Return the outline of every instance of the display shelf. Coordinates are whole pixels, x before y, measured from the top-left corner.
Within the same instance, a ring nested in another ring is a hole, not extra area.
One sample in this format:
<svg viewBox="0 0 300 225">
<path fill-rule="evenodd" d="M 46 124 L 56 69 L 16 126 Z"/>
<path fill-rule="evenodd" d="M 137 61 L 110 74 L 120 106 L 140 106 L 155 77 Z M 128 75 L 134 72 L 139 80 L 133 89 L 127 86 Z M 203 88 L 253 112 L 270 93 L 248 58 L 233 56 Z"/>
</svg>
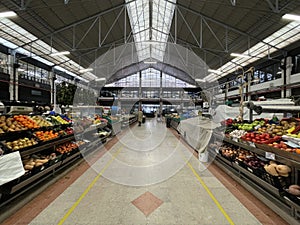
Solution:
<svg viewBox="0 0 300 225">
<path fill-rule="evenodd" d="M 222 157 L 217 157 L 213 164 L 215 164 L 224 171 L 231 177 L 245 188 L 251 193 L 264 203 L 280 216 L 290 224 L 293 225 L 299 224 L 299 219 L 298 221 L 296 217 L 294 217 L 295 213 L 292 208 L 290 204 L 287 204 L 284 198 L 282 197 L 275 196 L 263 187 L 254 182 L 253 181 L 253 180 L 248 178 L 244 173 L 242 173 L 229 165 L 222 160 L 219 159 Z"/>
<path fill-rule="evenodd" d="M 122 122 L 120 121 L 116 122 L 115 122 L 111 124 L 112 123 L 108 123 L 108 127 L 112 129 L 112 135 L 114 136 L 121 132 L 122 124 Z"/>
<path fill-rule="evenodd" d="M 288 222 L 291 224 L 298 224 L 299 222 L 300 205 L 288 198 L 288 196 L 284 196 L 283 193 L 284 192 L 283 188 L 288 188 L 286 187 L 280 187 L 274 186 L 262 177 L 258 176 L 246 168 L 243 167 L 237 163 L 231 161 L 223 157 L 219 152 L 216 154 L 216 150 L 208 147 L 209 154 L 215 156 L 215 159 L 214 163 L 241 184 L 253 194 L 269 206 L 272 204 L 272 209 Z M 290 174 L 291 178 L 291 182 L 297 183 L 296 177 L 299 175 L 296 168 L 300 168 L 300 162 L 296 160 L 291 159 L 288 154 L 294 154 L 292 153 L 286 152 L 279 150 L 275 155 L 275 160 L 280 163 L 285 164 L 291 167 L 292 171 Z M 215 139 L 223 140 L 225 142 L 257 154 L 258 155 L 265 157 L 266 150 L 255 147 L 249 145 L 229 138 L 224 136 L 223 139 L 221 136 L 214 134 Z"/>
<path fill-rule="evenodd" d="M 171 120 L 170 124 L 173 129 L 177 130 L 178 126 L 180 122 L 176 121 L 172 119 Z"/>
<path fill-rule="evenodd" d="M 65 164 L 74 159 L 75 158 L 79 157 L 81 155 L 80 151 L 77 152 L 68 157 L 61 161 L 63 162 L 60 164 Z"/>
<path fill-rule="evenodd" d="M 136 121 L 137 123 L 137 116 L 135 115 L 128 115 L 130 116 L 125 116 L 122 118 L 121 125 L 122 128 L 125 128 L 135 123 Z"/>
<path fill-rule="evenodd" d="M 292 167 L 300 168 L 300 161 L 295 161 L 297 160 L 292 159 L 294 154 L 296 153 L 289 153 L 284 151 L 278 150 L 275 154 L 275 160 Z M 245 149 L 255 153 L 264 157 L 267 151 L 254 147 L 245 144 L 240 142 L 237 142 L 225 136 L 223 140 L 226 142 L 234 145 Z"/>
<path fill-rule="evenodd" d="M 31 148 L 31 149 L 24 151 L 20 151 L 20 153 L 22 157 L 27 156 L 32 154 L 43 150 L 49 148 L 53 147 L 53 146 L 61 144 L 65 142 L 74 140 L 74 135 L 69 135 L 67 136 L 62 138 L 62 139 L 52 142 L 44 144 L 40 144 L 39 146 Z"/>
<path fill-rule="evenodd" d="M 242 173 L 250 179 L 256 183 L 257 183 L 266 190 L 267 190 L 271 193 L 275 195 L 276 197 L 280 197 L 280 194 L 279 189 L 266 182 L 266 181 L 257 176 L 246 169 L 242 167 L 235 163 L 232 163 L 233 168 L 234 168 L 241 173 Z"/>
<path fill-rule="evenodd" d="M 95 130 L 96 129 L 101 129 L 107 126 L 107 123 L 104 123 L 104 122 L 100 124 L 94 124 L 89 127 L 82 132 L 81 135 L 83 133 L 87 133 Z"/>
<path fill-rule="evenodd" d="M 61 162 L 59 162 L 47 168 L 36 174 L 25 180 L 21 182 L 16 185 L 12 186 L 10 193 L 11 194 L 12 194 L 28 185 L 33 182 L 37 180 L 46 174 L 54 170 L 61 165 Z"/>
</svg>

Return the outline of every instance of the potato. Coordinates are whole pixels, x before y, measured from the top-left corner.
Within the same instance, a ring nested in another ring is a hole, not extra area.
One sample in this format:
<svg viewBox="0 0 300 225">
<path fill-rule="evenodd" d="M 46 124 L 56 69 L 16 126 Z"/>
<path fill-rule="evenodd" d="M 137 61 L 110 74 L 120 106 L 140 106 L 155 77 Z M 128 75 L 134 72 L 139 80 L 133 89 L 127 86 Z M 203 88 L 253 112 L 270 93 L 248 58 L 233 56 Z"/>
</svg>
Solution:
<svg viewBox="0 0 300 225">
<path fill-rule="evenodd" d="M 27 164 L 24 166 L 24 169 L 28 170 L 32 170 L 34 166 Z"/>
<path fill-rule="evenodd" d="M 290 185 L 288 191 L 289 193 L 293 195 L 300 196 L 300 186 L 298 185 Z"/>
<path fill-rule="evenodd" d="M 277 165 L 276 168 L 276 170 L 280 173 L 286 174 L 290 172 L 291 172 L 291 168 L 285 165 Z"/>
</svg>

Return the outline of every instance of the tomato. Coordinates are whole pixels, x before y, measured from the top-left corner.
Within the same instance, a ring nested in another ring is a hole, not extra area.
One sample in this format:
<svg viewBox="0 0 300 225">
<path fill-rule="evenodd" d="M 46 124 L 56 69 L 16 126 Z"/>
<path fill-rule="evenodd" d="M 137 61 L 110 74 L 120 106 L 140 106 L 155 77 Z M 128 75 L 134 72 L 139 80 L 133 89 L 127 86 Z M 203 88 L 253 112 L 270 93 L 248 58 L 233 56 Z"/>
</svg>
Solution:
<svg viewBox="0 0 300 225">
<path fill-rule="evenodd" d="M 251 138 L 249 137 L 246 138 L 247 141 L 251 141 Z"/>
<path fill-rule="evenodd" d="M 257 140 L 253 138 L 252 141 L 252 142 L 256 142 Z"/>
</svg>

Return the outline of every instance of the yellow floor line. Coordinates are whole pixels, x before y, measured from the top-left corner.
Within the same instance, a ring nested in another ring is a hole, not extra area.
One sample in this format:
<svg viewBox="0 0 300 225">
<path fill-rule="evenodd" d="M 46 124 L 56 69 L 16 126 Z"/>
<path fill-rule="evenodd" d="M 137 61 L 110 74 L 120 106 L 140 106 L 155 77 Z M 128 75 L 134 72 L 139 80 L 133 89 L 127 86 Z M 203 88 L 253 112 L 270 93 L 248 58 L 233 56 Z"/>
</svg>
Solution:
<svg viewBox="0 0 300 225">
<path fill-rule="evenodd" d="M 229 223 L 230 225 L 234 225 L 234 223 L 230 217 L 226 212 L 218 201 L 212 193 L 205 183 L 195 170 L 192 165 L 188 162 L 187 164 L 188 166 L 192 171 L 195 176 L 203 187 L 214 202 L 218 208 L 222 213 L 225 217 Z"/>
<path fill-rule="evenodd" d="M 89 185 L 82 194 L 79 198 L 72 206 L 64 216 L 59 222 L 58 225 L 62 225 L 67 219 L 70 215 L 76 208 L 82 200 L 88 193 L 90 190 L 95 184 L 105 171 L 111 164 L 114 160 L 119 154 L 123 148 L 123 146 L 122 145 L 112 157 L 110 160 L 100 172 Z"/>
<path fill-rule="evenodd" d="M 203 180 L 199 175 L 191 164 L 186 158 L 183 153 L 182 151 L 181 153 L 183 158 L 187 164 L 189 168 L 190 168 L 194 175 L 205 190 L 213 201 L 224 216 L 229 223 L 230 225 L 234 225 L 234 223 L 230 217 L 226 212 L 218 201 L 208 187 Z"/>
</svg>

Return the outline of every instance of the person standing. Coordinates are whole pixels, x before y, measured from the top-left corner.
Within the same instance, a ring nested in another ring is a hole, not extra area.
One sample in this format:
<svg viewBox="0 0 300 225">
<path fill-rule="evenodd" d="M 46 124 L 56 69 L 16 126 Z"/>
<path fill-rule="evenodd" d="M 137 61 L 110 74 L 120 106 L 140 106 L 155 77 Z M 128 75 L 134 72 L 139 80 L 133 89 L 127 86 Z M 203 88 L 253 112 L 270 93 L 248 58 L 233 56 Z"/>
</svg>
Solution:
<svg viewBox="0 0 300 225">
<path fill-rule="evenodd" d="M 141 126 L 141 125 L 143 118 L 143 113 L 141 107 L 138 112 L 138 121 L 139 125 L 137 126 Z"/>
</svg>

